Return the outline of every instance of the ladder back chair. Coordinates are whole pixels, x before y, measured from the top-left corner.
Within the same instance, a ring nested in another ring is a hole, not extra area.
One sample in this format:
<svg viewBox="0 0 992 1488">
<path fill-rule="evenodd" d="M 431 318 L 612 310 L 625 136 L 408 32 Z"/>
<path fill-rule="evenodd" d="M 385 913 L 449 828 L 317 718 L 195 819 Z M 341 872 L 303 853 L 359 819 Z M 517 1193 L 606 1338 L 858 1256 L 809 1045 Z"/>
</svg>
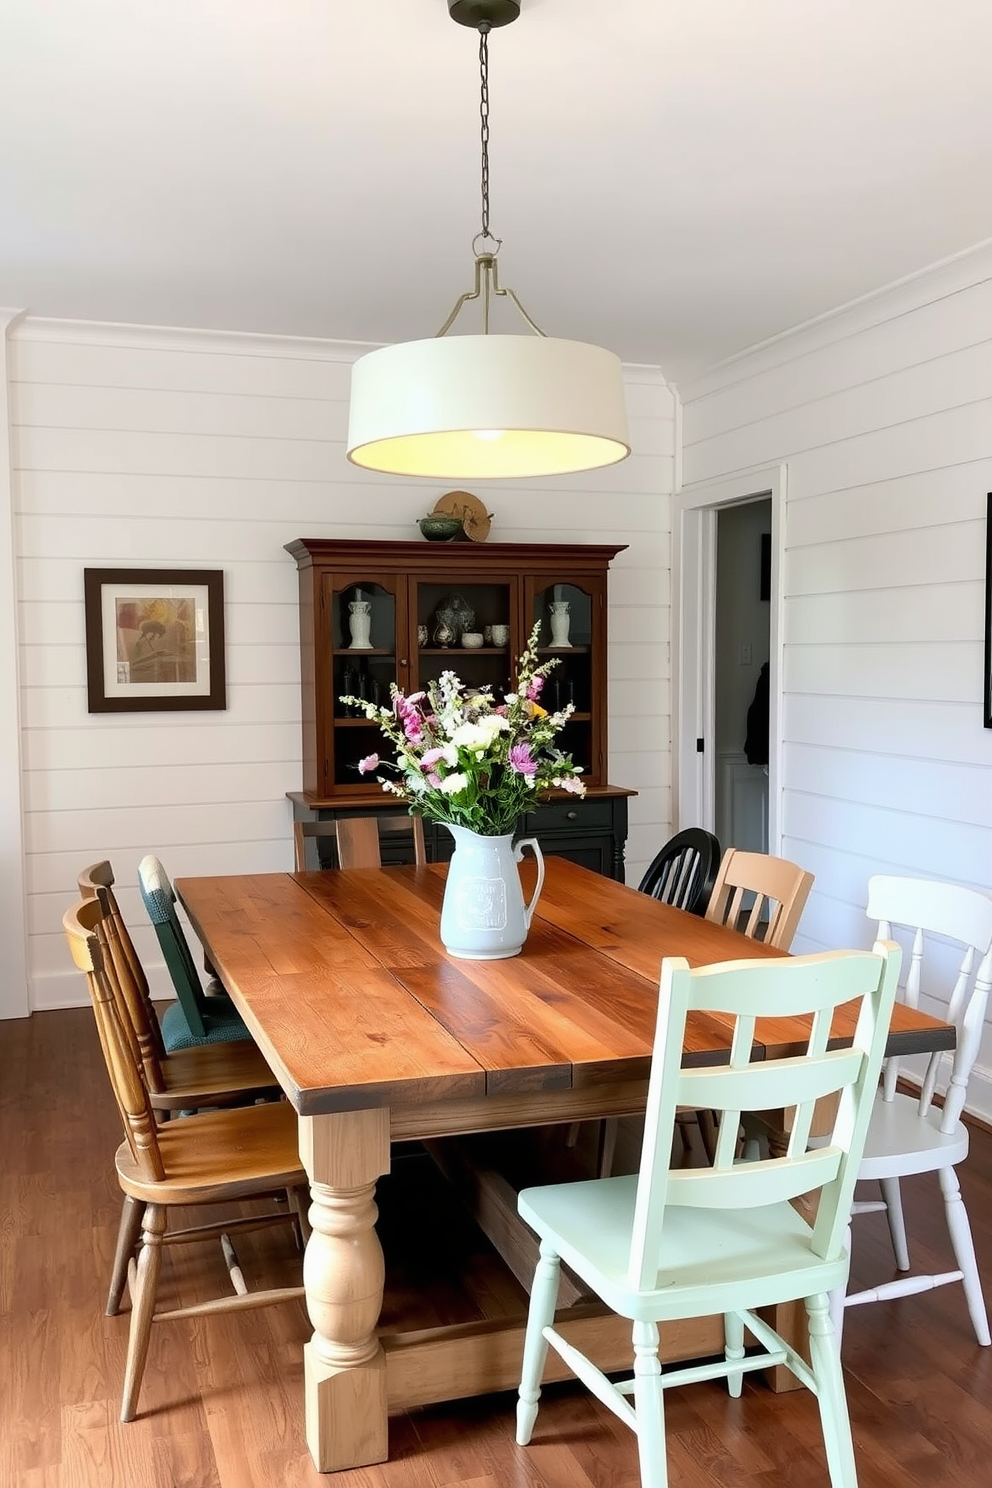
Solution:
<svg viewBox="0 0 992 1488">
<path fill-rule="evenodd" d="M 789 951 L 814 880 L 814 875 L 788 860 L 766 854 L 743 851 L 730 847 L 723 854 L 705 916 L 708 920 L 727 925 L 776 949 Z M 752 893 L 755 898 L 749 908 L 747 901 Z"/>
<path fill-rule="evenodd" d="M 873 952 L 831 952 L 796 958 L 724 963 L 692 970 L 681 957 L 662 962 L 659 1005 L 639 1172 L 632 1175 L 525 1189 L 518 1196 L 518 1211 L 540 1238 L 540 1255 L 531 1293 L 517 1409 L 517 1442 L 527 1446 L 535 1425 L 548 1346 L 552 1346 L 581 1381 L 636 1434 L 642 1488 L 667 1488 L 664 1389 L 677 1384 L 726 1376 L 731 1396 L 741 1395 L 743 1372 L 783 1363 L 817 1396 L 832 1488 L 856 1488 L 856 1469 L 841 1366 L 828 1295 L 847 1280 L 849 1260 L 845 1242 L 855 1181 L 883 1056 L 900 963 L 899 946 L 877 942 Z M 554 1318 L 562 1260 L 612 1310 L 632 1323 L 633 1378 L 615 1383 L 554 1329 Z M 715 1362 L 663 1371 L 658 1356 L 661 1323 L 719 1313 L 725 1316 L 725 1356 Z M 735 1161 L 736 1132 L 742 1110 L 790 1104 L 798 1111 L 785 1157 L 751 1164 Z M 681 1104 L 723 1111 L 715 1160 L 710 1167 L 672 1170 L 669 1161 L 676 1110 Z M 710 1011 L 734 1020 L 730 1065 L 681 1069 L 685 1026 L 689 1011 Z M 751 1060 L 756 1017 L 812 1015 L 808 1045 L 801 1056 Z M 803 1299 L 809 1321 L 809 1363 L 759 1316 L 757 1309 Z M 818 1151 L 806 1150 L 815 1101 L 834 1092 L 841 1096 L 830 1142 Z M 860 1014 L 851 1047 L 828 1050 L 833 1011 L 851 998 L 860 998 Z M 819 1187 L 822 1199 L 812 1228 L 790 1200 Z M 745 1354 L 745 1327 L 762 1352 Z"/>
<path fill-rule="evenodd" d="M 153 855 L 146 855 L 138 864 L 138 883 L 143 902 L 156 934 L 188 1031 L 186 1038 L 172 1048 L 198 1043 L 227 1042 L 251 1038 L 247 1027 L 226 996 L 207 996 L 197 970 L 176 907 L 176 897 L 170 880 L 160 860 Z M 179 1019 L 174 1023 L 174 1037 L 179 1035 Z"/>
<path fill-rule="evenodd" d="M 973 889 L 945 882 L 881 875 L 869 879 L 867 913 L 886 938 L 898 929 L 909 934 L 910 950 L 904 993 L 906 1003 L 916 1008 L 921 995 L 948 997 L 947 1019 L 955 1025 L 957 1036 L 947 1086 L 941 1091 L 939 1080 L 943 1055 L 932 1053 L 919 1095 L 898 1091 L 899 1061 L 889 1057 L 875 1102 L 858 1177 L 879 1183 L 882 1199 L 855 1202 L 853 1214 L 885 1210 L 898 1271 L 909 1272 L 910 1259 L 901 1199 L 900 1179 L 926 1173 L 937 1173 L 956 1268 L 939 1274 L 905 1276 L 843 1297 L 843 1306 L 853 1306 L 921 1292 L 961 1281 L 977 1343 L 988 1347 L 992 1341 L 969 1220 L 955 1169 L 968 1156 L 969 1130 L 961 1120 L 971 1071 L 980 1046 L 992 976 L 992 898 Z"/>
<path fill-rule="evenodd" d="M 417 866 L 426 866 L 427 860 L 422 817 L 415 815 L 394 814 L 368 817 L 350 817 L 294 822 L 295 872 L 321 867 L 319 860 L 307 862 L 307 841 L 334 840 L 338 867 L 345 869 L 376 868 L 382 865 L 381 838 L 412 838 L 413 860 Z"/>
<path fill-rule="evenodd" d="M 86 977 L 107 1072 L 123 1122 L 125 1139 L 116 1152 L 115 1165 L 125 1202 L 114 1265 L 126 1273 L 132 1305 L 120 1420 L 127 1422 L 135 1416 L 153 1322 L 268 1305 L 303 1298 L 302 1284 L 248 1292 L 229 1234 L 297 1219 L 307 1181 L 299 1159 L 296 1114 L 287 1102 L 213 1110 L 157 1126 L 141 1066 L 119 1010 L 108 970 L 110 960 L 103 937 L 106 915 L 98 899 L 81 902 L 65 913 L 63 924 L 74 963 Z M 235 1294 L 158 1311 L 155 1307 L 164 1245 L 220 1238 Z M 234 1217 L 211 1224 L 170 1231 L 169 1213 L 178 1207 L 233 1203 L 290 1190 L 297 1198 L 297 1209 Z"/>
</svg>

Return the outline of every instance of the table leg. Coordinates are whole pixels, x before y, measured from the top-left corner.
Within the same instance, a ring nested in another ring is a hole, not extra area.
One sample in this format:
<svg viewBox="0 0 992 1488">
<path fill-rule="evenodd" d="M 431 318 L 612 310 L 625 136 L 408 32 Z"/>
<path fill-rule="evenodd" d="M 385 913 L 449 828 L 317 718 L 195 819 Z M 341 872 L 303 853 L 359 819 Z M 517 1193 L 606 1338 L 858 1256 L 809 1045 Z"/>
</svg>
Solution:
<svg viewBox="0 0 992 1488">
<path fill-rule="evenodd" d="M 384 1267 L 382 1251 L 374 1228 L 377 1212 L 374 1197 L 376 1179 L 390 1170 L 389 1110 L 373 1109 L 300 1118 L 300 1156 L 311 1182 L 312 1205 L 308 1215 L 313 1229 L 303 1258 L 306 1305 L 315 1330 L 304 1351 L 306 1439 L 317 1470 L 325 1472 L 383 1462 L 388 1455 L 385 1359 L 375 1331 L 383 1299 Z"/>
</svg>

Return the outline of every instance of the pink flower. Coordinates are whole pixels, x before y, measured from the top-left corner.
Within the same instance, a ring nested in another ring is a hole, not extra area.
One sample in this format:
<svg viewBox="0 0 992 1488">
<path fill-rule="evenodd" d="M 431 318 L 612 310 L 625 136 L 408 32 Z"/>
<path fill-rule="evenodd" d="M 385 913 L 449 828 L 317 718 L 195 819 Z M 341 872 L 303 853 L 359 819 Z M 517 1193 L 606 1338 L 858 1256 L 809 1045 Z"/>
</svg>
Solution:
<svg viewBox="0 0 992 1488">
<path fill-rule="evenodd" d="M 536 774 L 538 767 L 537 762 L 532 758 L 529 745 L 525 743 L 520 743 L 512 746 L 508 757 L 511 770 L 530 778 Z"/>
<path fill-rule="evenodd" d="M 425 770 L 429 769 L 444 757 L 445 751 L 441 748 L 433 748 L 426 751 L 421 758 L 420 763 L 421 768 Z"/>
<path fill-rule="evenodd" d="M 378 754 L 373 753 L 360 760 L 358 764 L 358 771 L 362 774 L 375 770 L 379 767 L 380 761 Z"/>
<path fill-rule="evenodd" d="M 539 698 L 544 685 L 544 676 L 538 675 L 532 678 L 528 687 L 526 695 L 530 701 L 535 701 Z"/>
<path fill-rule="evenodd" d="M 441 777 L 435 772 L 430 772 L 427 777 L 427 782 L 431 787 L 436 789 L 440 787 L 441 783 Z"/>
</svg>

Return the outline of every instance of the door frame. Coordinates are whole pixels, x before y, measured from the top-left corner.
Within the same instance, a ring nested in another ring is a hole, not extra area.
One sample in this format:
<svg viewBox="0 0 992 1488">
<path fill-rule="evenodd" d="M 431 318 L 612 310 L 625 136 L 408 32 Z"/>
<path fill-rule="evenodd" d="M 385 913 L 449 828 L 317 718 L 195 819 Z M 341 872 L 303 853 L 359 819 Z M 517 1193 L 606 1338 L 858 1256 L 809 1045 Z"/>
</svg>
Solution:
<svg viewBox="0 0 992 1488">
<path fill-rule="evenodd" d="M 771 500 L 771 558 L 769 636 L 769 742 L 768 837 L 770 854 L 781 853 L 782 673 L 783 604 L 781 583 L 787 467 L 782 463 L 710 481 L 689 484 L 673 494 L 672 517 L 673 731 L 673 799 L 676 808 L 674 830 L 692 824 L 715 830 L 715 634 L 717 510 L 765 497 Z"/>
</svg>

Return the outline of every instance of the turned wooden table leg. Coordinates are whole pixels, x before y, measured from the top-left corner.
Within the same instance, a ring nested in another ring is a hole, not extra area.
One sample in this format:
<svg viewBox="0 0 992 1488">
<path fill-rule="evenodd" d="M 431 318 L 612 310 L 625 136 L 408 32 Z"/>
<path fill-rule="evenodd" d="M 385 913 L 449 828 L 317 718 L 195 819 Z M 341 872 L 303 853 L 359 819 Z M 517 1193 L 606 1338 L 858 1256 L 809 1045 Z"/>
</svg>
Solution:
<svg viewBox="0 0 992 1488">
<path fill-rule="evenodd" d="M 318 1471 L 327 1472 L 386 1461 L 388 1453 L 385 1359 L 376 1332 L 383 1297 L 384 1269 L 382 1252 L 374 1226 L 377 1215 L 374 1196 L 376 1178 L 389 1171 L 389 1112 L 383 1108 L 300 1118 L 300 1153 L 311 1183 L 310 1234 L 304 1258 L 306 1305 L 315 1330 L 304 1351 L 307 1443 Z"/>
</svg>

